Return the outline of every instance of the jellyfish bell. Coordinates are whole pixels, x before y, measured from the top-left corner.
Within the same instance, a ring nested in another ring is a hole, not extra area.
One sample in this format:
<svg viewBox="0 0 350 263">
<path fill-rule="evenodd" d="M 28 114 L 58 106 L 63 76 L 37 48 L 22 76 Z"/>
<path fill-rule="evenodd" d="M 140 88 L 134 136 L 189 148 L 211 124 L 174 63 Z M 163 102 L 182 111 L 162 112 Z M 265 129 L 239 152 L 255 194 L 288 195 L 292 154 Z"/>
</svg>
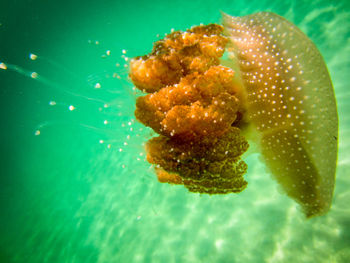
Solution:
<svg viewBox="0 0 350 263">
<path fill-rule="evenodd" d="M 247 121 L 252 124 L 256 131 L 254 141 L 259 145 L 263 159 L 273 175 L 288 195 L 302 206 L 303 211 L 309 217 L 326 213 L 331 205 L 336 171 L 338 140 L 338 120 L 336 103 L 332 83 L 325 63 L 319 51 L 310 39 L 294 25 L 285 19 L 268 11 L 242 17 L 232 17 L 223 13 L 223 24 L 230 41 L 228 51 L 237 58 L 246 100 L 245 104 Z"/>
</svg>

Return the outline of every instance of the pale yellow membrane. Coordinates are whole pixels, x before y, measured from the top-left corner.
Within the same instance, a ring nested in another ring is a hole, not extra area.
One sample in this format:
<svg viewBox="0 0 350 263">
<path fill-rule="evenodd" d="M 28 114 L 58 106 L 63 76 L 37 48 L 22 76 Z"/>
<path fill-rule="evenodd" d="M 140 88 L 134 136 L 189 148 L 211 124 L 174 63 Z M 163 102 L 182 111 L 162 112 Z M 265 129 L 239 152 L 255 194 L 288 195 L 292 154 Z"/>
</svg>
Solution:
<svg viewBox="0 0 350 263">
<path fill-rule="evenodd" d="M 246 117 L 256 130 L 256 141 L 261 149 L 262 156 L 272 173 L 287 194 L 301 205 L 307 217 L 321 215 L 327 212 L 331 205 L 334 186 L 337 157 L 338 139 L 338 117 L 334 92 L 327 68 L 321 55 L 311 40 L 294 25 L 276 14 L 264 12 L 242 17 L 232 17 L 223 13 L 223 23 L 231 43 L 229 50 L 230 54 L 238 59 L 242 80 L 246 95 Z"/>
</svg>

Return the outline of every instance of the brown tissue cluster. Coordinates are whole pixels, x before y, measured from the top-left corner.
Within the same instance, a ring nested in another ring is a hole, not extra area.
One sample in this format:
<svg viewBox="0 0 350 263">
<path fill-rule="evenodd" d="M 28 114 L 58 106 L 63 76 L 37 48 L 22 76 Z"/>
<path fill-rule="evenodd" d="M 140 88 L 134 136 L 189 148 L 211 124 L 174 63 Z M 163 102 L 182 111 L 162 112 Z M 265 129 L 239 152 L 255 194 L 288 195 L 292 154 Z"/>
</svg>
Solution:
<svg viewBox="0 0 350 263">
<path fill-rule="evenodd" d="M 150 127 L 160 135 L 148 141 L 146 147 L 148 161 L 155 165 L 158 181 L 176 184 L 182 184 L 192 192 L 219 194 L 242 191 L 247 184 L 243 177 L 247 169 L 246 164 L 239 158 L 248 148 L 248 143 L 240 133 L 240 129 L 236 126 L 241 115 L 239 99 L 235 96 L 239 91 L 239 86 L 234 79 L 235 72 L 231 69 L 220 65 L 220 58 L 223 54 L 228 40 L 222 33 L 224 27 L 214 24 L 194 27 L 184 32 L 178 31 L 172 33 L 154 44 L 153 51 L 148 55 L 134 58 L 130 64 L 130 77 L 137 88 L 150 94 L 137 98 L 135 116 L 143 124 Z"/>
</svg>

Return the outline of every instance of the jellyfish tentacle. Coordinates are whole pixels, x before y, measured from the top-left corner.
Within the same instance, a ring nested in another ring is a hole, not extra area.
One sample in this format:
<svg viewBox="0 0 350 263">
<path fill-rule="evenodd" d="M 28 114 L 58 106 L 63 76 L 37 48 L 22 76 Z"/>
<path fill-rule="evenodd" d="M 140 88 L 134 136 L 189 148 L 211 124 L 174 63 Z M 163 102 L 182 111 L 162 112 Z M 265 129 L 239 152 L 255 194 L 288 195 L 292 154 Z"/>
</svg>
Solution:
<svg viewBox="0 0 350 263">
<path fill-rule="evenodd" d="M 239 84 L 235 79 L 235 72 L 230 68 L 219 64 L 219 58 L 223 55 L 227 41 L 226 37 L 222 35 L 223 26 L 212 24 L 211 25 L 194 27 L 184 32 L 177 31 L 168 35 L 162 40 L 155 43 L 154 48 L 151 54 L 133 59 L 130 66 L 130 76 L 136 87 L 151 94 L 137 98 L 135 115 L 137 120 L 150 127 L 161 136 L 148 140 L 146 146 L 147 160 L 156 166 L 156 172 L 159 181 L 173 184 L 182 184 L 191 192 L 214 194 L 238 193 L 244 190 L 247 184 L 243 176 L 246 172 L 248 166 L 239 158 L 248 148 L 248 144 L 245 139 L 240 133 L 240 129 L 234 126 L 240 109 L 240 100 L 236 95 L 240 89 Z"/>
</svg>

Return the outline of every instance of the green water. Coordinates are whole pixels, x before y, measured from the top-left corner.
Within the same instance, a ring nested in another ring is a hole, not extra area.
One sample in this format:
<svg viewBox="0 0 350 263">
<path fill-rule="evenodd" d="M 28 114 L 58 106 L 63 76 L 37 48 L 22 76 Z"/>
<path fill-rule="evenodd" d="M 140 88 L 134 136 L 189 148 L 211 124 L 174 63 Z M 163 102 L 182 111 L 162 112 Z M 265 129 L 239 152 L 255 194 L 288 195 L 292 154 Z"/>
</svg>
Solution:
<svg viewBox="0 0 350 263">
<path fill-rule="evenodd" d="M 27 1 L 1 0 L 0 5 L 0 61 L 24 70 L 22 75 L 12 69 L 0 70 L 1 117 L 0 212 L 0 262 L 250 262 L 350 262 L 350 150 L 350 93 L 348 89 L 350 66 L 350 4 L 346 1 L 194 1 Z M 259 11 L 273 11 L 294 22 L 315 42 L 326 60 L 333 81 L 338 104 L 340 127 L 340 140 L 336 187 L 331 211 L 327 215 L 306 221 L 295 203 L 285 196 L 268 174 L 256 155 L 247 157 L 249 169 L 246 178 L 249 184 L 247 189 L 238 195 L 210 196 L 191 194 L 185 188 L 158 183 L 149 165 L 144 160 L 143 143 L 152 135 L 151 131 L 134 122 L 133 114 L 135 98 L 132 91 L 132 84 L 128 81 L 122 49 L 127 57 L 145 54 L 151 50 L 153 42 L 172 29 L 183 30 L 193 25 L 220 22 L 220 11 L 235 15 L 244 15 Z M 36 60 L 29 59 L 30 52 L 39 56 Z M 39 78 L 33 79 L 28 76 L 37 71 Z M 117 73 L 122 79 L 113 78 L 113 73 Z M 101 88 L 93 88 L 100 82 Z"/>
</svg>

